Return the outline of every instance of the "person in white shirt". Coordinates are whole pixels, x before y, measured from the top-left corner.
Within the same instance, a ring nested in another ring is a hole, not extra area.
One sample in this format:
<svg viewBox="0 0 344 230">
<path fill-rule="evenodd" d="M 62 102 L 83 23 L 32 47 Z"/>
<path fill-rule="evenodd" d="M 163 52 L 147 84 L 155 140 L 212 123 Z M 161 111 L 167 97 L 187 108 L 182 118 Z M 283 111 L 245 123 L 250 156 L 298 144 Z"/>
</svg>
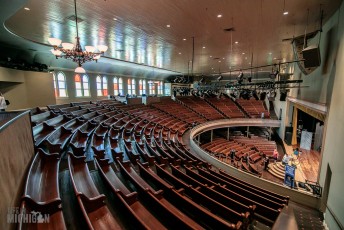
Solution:
<svg viewBox="0 0 344 230">
<path fill-rule="evenodd" d="M 0 91 L 0 111 L 5 111 L 5 110 L 7 107 L 6 101 L 2 93 Z"/>
<path fill-rule="evenodd" d="M 286 153 L 283 157 L 282 162 L 283 166 L 284 165 L 288 164 L 291 157 Z"/>
</svg>

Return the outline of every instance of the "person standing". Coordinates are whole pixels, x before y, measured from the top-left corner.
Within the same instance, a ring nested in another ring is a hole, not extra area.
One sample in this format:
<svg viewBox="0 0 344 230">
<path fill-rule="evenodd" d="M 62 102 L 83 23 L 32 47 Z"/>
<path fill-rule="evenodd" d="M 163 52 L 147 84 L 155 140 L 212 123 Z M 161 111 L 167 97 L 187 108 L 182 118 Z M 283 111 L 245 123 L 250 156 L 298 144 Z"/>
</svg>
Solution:
<svg viewBox="0 0 344 230">
<path fill-rule="evenodd" d="M 264 161 L 264 170 L 266 170 L 267 171 L 269 167 L 268 168 L 269 164 L 269 157 L 267 156 L 265 156 Z"/>
<path fill-rule="evenodd" d="M 5 98 L 1 92 L 0 93 L 0 111 L 5 111 L 6 107 L 7 109 L 7 104 Z"/>
<path fill-rule="evenodd" d="M 230 157 L 231 155 L 231 162 L 235 161 L 234 160 L 235 155 L 235 151 L 233 148 L 230 153 L 231 153 Z"/>
<path fill-rule="evenodd" d="M 296 148 L 294 150 L 294 154 L 298 160 L 299 157 L 299 150 L 300 149 Z"/>
<path fill-rule="evenodd" d="M 278 158 L 279 153 L 278 153 L 277 149 L 274 149 L 273 156 L 273 158 L 275 161 L 276 162 Z"/>
</svg>

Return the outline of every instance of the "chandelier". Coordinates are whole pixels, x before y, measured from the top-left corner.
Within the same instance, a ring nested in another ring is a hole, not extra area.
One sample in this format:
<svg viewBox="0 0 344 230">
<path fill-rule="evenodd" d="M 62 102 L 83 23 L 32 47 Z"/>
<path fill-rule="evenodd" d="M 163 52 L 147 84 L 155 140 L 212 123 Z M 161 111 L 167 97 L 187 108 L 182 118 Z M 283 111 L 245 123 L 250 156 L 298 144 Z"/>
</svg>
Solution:
<svg viewBox="0 0 344 230">
<path fill-rule="evenodd" d="M 93 61 L 97 61 L 101 56 L 109 48 L 105 45 L 98 45 L 97 48 L 99 52 L 95 52 L 96 48 L 93 46 L 85 46 L 85 50 L 83 50 L 80 44 L 80 40 L 78 28 L 78 20 L 77 13 L 76 0 L 74 0 L 75 13 L 76 31 L 77 32 L 76 43 L 75 45 L 71 43 L 62 43 L 61 39 L 55 38 L 49 38 L 48 41 L 54 48 L 49 50 L 55 55 L 56 59 L 61 58 L 69 59 L 78 64 L 78 66 L 75 70 L 76 73 L 84 73 L 86 72 L 82 65 L 87 62 Z"/>
</svg>

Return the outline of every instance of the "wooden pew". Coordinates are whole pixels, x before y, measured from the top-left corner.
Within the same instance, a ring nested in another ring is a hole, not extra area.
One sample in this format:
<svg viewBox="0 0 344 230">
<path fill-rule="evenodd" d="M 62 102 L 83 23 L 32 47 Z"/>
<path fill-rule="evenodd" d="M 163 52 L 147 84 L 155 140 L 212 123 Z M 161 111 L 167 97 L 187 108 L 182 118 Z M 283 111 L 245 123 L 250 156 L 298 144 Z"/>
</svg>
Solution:
<svg viewBox="0 0 344 230">
<path fill-rule="evenodd" d="M 100 194 L 95 185 L 92 179 L 86 163 L 85 162 L 86 157 L 75 157 L 72 153 L 68 152 L 68 161 L 69 169 L 74 190 L 76 196 L 81 210 L 88 225 L 89 229 L 121 229 L 119 222 L 113 217 L 110 211 L 107 207 L 104 202 L 106 198 L 104 194 Z"/>
<path fill-rule="evenodd" d="M 106 159 L 102 160 L 95 160 L 96 164 L 101 176 L 105 181 L 108 186 L 116 196 L 122 205 L 122 206 L 126 211 L 126 213 L 130 219 L 131 222 L 135 229 L 166 229 L 166 227 L 139 201 L 137 196 L 137 192 L 130 192 L 127 188 L 118 177 L 113 169 Z"/>
<path fill-rule="evenodd" d="M 53 230 L 66 229 L 64 218 L 62 212 L 61 200 L 59 190 L 58 174 L 59 168 L 59 154 L 47 154 L 41 149 L 39 149 L 33 160 L 30 167 L 26 181 L 24 191 L 22 198 L 21 211 L 22 217 L 26 214 L 31 214 L 31 211 L 39 212 L 42 218 L 48 216 L 47 222 L 43 223 L 29 223 L 22 220 L 18 226 L 18 229 L 40 229 L 38 228 Z"/>
</svg>

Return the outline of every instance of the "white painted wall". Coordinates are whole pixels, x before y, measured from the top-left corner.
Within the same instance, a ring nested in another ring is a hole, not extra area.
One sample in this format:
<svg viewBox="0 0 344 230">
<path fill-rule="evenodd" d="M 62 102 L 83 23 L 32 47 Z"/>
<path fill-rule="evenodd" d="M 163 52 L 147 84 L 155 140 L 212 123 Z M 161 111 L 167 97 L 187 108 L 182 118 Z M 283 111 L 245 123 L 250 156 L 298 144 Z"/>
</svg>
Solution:
<svg viewBox="0 0 344 230">
<path fill-rule="evenodd" d="M 328 164 L 332 171 L 332 176 L 327 204 L 341 224 L 344 225 L 344 166 L 344 75 L 344 2 L 338 10 L 324 26 L 320 44 L 321 62 L 321 66 L 309 75 L 303 75 L 296 64 L 288 68 L 295 68 L 294 73 L 291 79 L 297 80 L 302 79 L 305 86 L 310 88 L 292 89 L 288 95 L 303 100 L 327 105 L 329 109 L 325 124 L 325 133 L 323 143 L 322 159 L 320 171 L 320 185 L 324 187 L 327 168 Z M 282 124 L 289 125 L 291 118 L 291 106 L 286 102 L 279 102 L 279 93 L 274 104 L 277 116 L 281 107 L 283 111 L 282 120 Z M 340 229 L 331 213 L 326 208 L 325 221 L 329 229 Z M 284 126 L 279 131 L 280 136 L 284 138 Z M 309 43 L 317 43 L 317 37 Z"/>
</svg>

